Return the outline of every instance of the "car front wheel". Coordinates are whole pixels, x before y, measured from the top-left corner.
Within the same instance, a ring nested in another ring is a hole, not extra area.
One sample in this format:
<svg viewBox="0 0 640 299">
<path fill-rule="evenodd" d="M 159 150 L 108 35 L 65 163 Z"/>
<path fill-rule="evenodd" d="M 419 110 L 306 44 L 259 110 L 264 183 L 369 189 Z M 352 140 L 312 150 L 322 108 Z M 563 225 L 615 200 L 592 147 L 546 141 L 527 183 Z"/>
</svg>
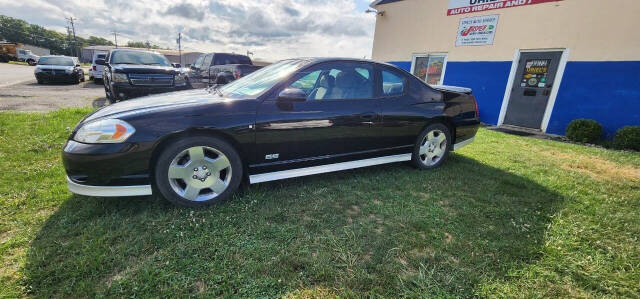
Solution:
<svg viewBox="0 0 640 299">
<path fill-rule="evenodd" d="M 116 103 L 116 100 L 110 89 L 106 84 L 106 81 L 104 85 L 105 92 L 105 96 L 107 100 L 110 104 L 112 104 Z"/>
<path fill-rule="evenodd" d="M 155 166 L 154 179 L 155 187 L 166 199 L 175 204 L 187 207 L 203 207 L 229 199 L 238 188 L 243 177 L 243 169 L 240 157 L 235 149 L 228 143 L 220 138 L 212 137 L 192 137 L 179 140 L 166 147 L 160 155 Z"/>
<path fill-rule="evenodd" d="M 420 169 L 431 169 L 440 166 L 447 158 L 449 154 L 452 140 L 449 128 L 443 124 L 437 123 L 428 126 L 419 136 L 415 145 L 412 157 L 412 164 Z"/>
</svg>

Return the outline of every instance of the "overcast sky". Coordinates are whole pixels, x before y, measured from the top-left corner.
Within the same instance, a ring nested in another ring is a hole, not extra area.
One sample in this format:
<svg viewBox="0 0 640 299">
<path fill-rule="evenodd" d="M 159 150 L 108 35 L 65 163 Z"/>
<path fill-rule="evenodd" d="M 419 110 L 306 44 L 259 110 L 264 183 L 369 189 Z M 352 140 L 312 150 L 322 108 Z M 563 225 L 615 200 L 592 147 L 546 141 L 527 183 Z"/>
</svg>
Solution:
<svg viewBox="0 0 640 299">
<path fill-rule="evenodd" d="M 76 33 L 85 37 L 93 35 L 113 40 L 112 30 L 119 32 L 118 44 L 124 43 L 128 40 L 149 41 L 164 47 L 177 48 L 176 39 L 179 31 L 183 33 L 183 48 L 207 52 L 211 51 L 244 53 L 248 50 L 255 53 L 255 57 L 273 60 L 291 57 L 310 56 L 370 57 L 376 16 L 364 13 L 371 0 L 139 0 L 0 0 L 0 13 L 65 33 L 66 17 L 72 16 L 76 18 Z"/>
</svg>

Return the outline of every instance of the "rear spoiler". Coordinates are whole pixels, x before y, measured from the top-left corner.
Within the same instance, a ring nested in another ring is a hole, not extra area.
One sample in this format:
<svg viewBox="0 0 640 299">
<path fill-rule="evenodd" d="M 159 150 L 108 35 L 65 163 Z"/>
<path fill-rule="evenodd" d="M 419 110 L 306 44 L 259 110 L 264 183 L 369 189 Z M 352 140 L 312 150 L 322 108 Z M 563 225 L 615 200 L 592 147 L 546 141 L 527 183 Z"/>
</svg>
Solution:
<svg viewBox="0 0 640 299">
<path fill-rule="evenodd" d="M 464 87 L 453 86 L 441 85 L 431 85 L 431 87 L 437 90 L 442 91 L 448 91 L 453 92 L 466 94 L 470 94 L 472 93 L 472 89 Z"/>
</svg>

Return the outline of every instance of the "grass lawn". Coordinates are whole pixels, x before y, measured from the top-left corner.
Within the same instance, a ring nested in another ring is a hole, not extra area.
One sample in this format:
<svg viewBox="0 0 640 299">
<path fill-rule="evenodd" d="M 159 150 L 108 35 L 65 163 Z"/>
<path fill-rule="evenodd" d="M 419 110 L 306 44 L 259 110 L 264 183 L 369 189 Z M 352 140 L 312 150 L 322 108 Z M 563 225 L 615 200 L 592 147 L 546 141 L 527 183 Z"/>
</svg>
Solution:
<svg viewBox="0 0 640 299">
<path fill-rule="evenodd" d="M 12 64 L 19 65 L 23 65 L 27 66 L 30 65 L 26 62 L 18 61 L 10 61 L 7 63 Z"/>
<path fill-rule="evenodd" d="M 41 114 L 0 113 L 0 297 L 36 296 L 41 297 L 138 297 L 161 296 L 323 297 L 330 296 L 486 297 L 548 297 L 640 296 L 640 155 L 513 136 L 481 129 L 475 143 L 452 155 L 444 166 L 434 171 L 418 171 L 403 163 L 247 186 L 229 202 L 201 210 L 179 209 L 157 198 L 91 198 L 72 195 L 66 188 L 59 152 L 71 129 L 90 110 L 78 109 Z"/>
</svg>

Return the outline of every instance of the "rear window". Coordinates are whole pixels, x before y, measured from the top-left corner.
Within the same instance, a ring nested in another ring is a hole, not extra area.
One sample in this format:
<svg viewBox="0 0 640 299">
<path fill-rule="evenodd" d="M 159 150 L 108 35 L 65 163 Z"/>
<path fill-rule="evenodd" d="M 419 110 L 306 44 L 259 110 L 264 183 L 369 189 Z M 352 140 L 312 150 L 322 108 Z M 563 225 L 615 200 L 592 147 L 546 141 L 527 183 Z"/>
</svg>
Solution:
<svg viewBox="0 0 640 299">
<path fill-rule="evenodd" d="M 100 54 L 96 56 L 96 59 L 105 59 L 106 55 L 107 54 Z"/>
<path fill-rule="evenodd" d="M 215 65 L 237 64 L 251 64 L 251 61 L 249 57 L 241 55 L 218 54 L 215 54 Z"/>
</svg>

